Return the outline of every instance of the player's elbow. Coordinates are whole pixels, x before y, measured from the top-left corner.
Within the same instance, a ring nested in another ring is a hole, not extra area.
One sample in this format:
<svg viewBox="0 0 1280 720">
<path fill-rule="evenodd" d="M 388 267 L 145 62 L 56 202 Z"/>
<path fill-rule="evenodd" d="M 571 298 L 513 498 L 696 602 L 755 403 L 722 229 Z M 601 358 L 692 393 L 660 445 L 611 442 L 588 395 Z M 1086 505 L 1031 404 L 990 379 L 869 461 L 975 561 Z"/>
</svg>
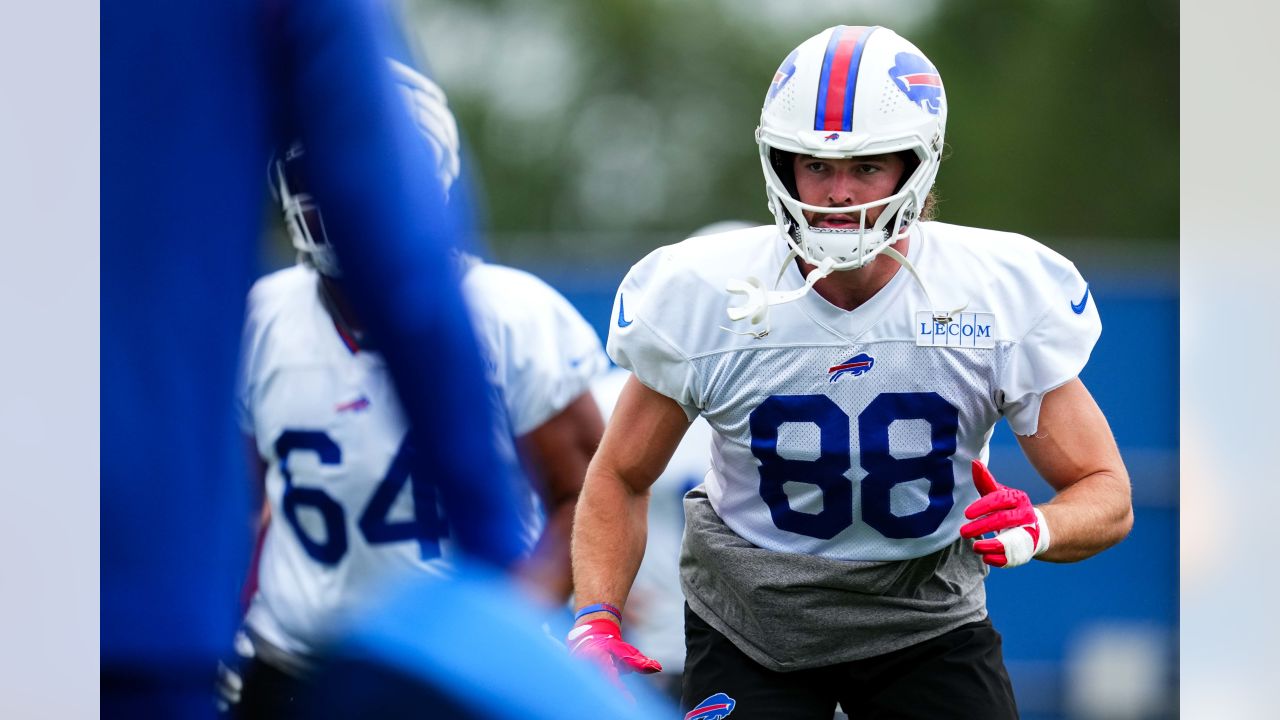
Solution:
<svg viewBox="0 0 1280 720">
<path fill-rule="evenodd" d="M 628 473 L 610 463 L 604 462 L 598 454 L 588 466 L 585 476 L 579 504 L 588 498 L 593 502 L 599 499 L 607 499 L 614 502 L 633 502 L 638 498 L 647 498 L 649 485 L 629 479 Z"/>
<path fill-rule="evenodd" d="M 1110 540 L 1108 547 L 1119 543 L 1132 531 L 1134 520 L 1131 486 L 1130 480 L 1126 470 L 1122 467 L 1107 475 L 1111 498 L 1108 516 L 1110 521 L 1108 525 Z"/>
<path fill-rule="evenodd" d="M 1114 526 L 1114 539 L 1112 545 L 1117 544 L 1126 538 L 1133 528 L 1134 522 L 1134 515 L 1131 503 L 1125 506 L 1119 519 Z"/>
</svg>

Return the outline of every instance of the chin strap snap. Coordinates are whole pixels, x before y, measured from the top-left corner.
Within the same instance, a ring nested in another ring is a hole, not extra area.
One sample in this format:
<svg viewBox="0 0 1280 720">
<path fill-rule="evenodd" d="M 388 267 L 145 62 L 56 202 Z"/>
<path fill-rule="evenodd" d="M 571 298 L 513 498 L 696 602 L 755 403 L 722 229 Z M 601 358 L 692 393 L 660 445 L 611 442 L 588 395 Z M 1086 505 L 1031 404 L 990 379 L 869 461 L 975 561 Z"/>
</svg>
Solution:
<svg viewBox="0 0 1280 720">
<path fill-rule="evenodd" d="M 753 326 L 764 324 L 766 328 L 762 331 L 736 331 L 723 326 L 721 328 L 734 334 L 749 335 L 758 339 L 769 334 L 768 313 L 770 306 L 785 304 L 799 299 L 812 289 L 813 285 L 833 272 L 835 260 L 831 258 L 826 258 L 805 278 L 805 285 L 789 291 L 767 290 L 763 282 L 754 276 L 741 280 L 729 280 L 725 288 L 730 294 L 746 296 L 742 304 L 728 307 L 726 311 L 730 321 L 739 321 L 747 318 Z M 790 264 L 798 255 L 793 249 L 785 259 L 774 282 L 775 288 Z"/>
<path fill-rule="evenodd" d="M 945 324 L 953 321 L 954 317 L 964 311 L 968 305 L 968 300 L 958 308 L 951 310 L 937 310 L 925 284 L 911 262 L 902 254 L 892 247 L 887 246 L 881 251 L 896 261 L 909 272 L 916 281 L 925 295 L 934 321 Z"/>
</svg>

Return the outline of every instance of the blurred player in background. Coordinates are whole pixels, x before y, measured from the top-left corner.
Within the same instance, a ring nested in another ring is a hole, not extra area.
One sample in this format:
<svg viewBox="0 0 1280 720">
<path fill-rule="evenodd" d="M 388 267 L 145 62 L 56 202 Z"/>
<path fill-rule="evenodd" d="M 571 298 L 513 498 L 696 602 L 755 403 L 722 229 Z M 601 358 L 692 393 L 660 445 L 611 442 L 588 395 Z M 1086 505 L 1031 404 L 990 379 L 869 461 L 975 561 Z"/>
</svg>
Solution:
<svg viewBox="0 0 1280 720">
<path fill-rule="evenodd" d="M 1024 236 L 924 221 L 943 146 L 947 105 L 940 74 L 916 47 L 887 28 L 836 26 L 808 39 L 784 59 L 767 92 L 757 137 L 774 226 L 724 233 L 658 249 L 633 267 L 618 289 L 607 349 L 618 364 L 632 371 L 589 471 L 574 528 L 573 549 L 579 624 L 569 633 L 569 648 L 612 673 L 656 670 L 658 664 L 621 639 L 624 606 L 644 550 L 646 496 L 694 418 L 704 417 L 712 429 L 711 472 L 685 499 L 686 526 L 680 569 L 687 602 L 683 707 L 691 718 L 831 718 L 838 702 L 851 717 L 1010 718 L 1018 716 L 997 633 L 987 617 L 983 582 L 988 566 L 1013 567 L 1037 558 L 1057 562 L 1080 561 L 1122 540 L 1132 523 L 1128 476 L 1105 418 L 1078 377 L 1102 328 L 1086 283 L 1067 259 Z M 1005 417 L 1034 467 L 1057 492 L 1051 502 L 1034 508 L 1025 492 L 998 484 L 983 465 L 994 424 Z"/>
<path fill-rule="evenodd" d="M 450 515 L 439 511 L 436 476 L 413 473 L 408 465 L 415 451 L 378 346 L 347 299 L 342 269 L 325 230 L 324 216 L 302 173 L 305 150 L 295 143 L 273 162 L 271 181 L 300 263 L 258 280 L 249 296 L 240 405 L 266 489 L 269 517 L 258 565 L 258 584 L 244 623 L 252 648 L 239 694 L 233 678 L 225 678 L 227 701 L 239 699 L 238 716 L 270 718 L 303 716 L 297 702 L 333 634 L 377 598 L 387 581 L 407 573 L 450 574 L 456 569 Z M 530 480 L 519 506 L 524 557 L 517 572 L 534 597 L 550 606 L 567 601 L 571 588 L 568 547 L 573 512 L 588 463 L 603 430 L 603 419 L 589 392 L 589 381 L 609 364 L 595 332 L 560 294 L 532 275 L 460 254 L 453 259 L 480 339 L 496 406 L 495 442 L 508 458 L 522 460 Z M 437 176 L 448 194 L 460 171 L 458 130 L 440 87 L 408 65 L 391 59 L 390 68 L 435 156 Z"/>
<path fill-rule="evenodd" d="M 318 150 L 309 163 L 317 195 L 337 198 L 325 220 L 352 240 L 337 247 L 340 254 L 361 247 L 349 269 L 352 298 L 378 333 L 431 466 L 447 471 L 443 502 L 474 519 L 460 543 L 476 557 L 506 566 L 518 556 L 514 482 L 492 448 L 482 369 L 458 286 L 447 268 L 446 248 L 456 222 L 431 194 L 428 155 L 384 69 L 391 21 L 376 4 L 343 0 L 291 3 L 234 0 L 211 4 L 112 4 L 102 10 L 102 581 L 101 594 L 102 708 L 104 717 L 200 717 L 213 713 L 207 694 L 213 668 L 236 628 L 236 595 L 250 539 L 237 531 L 249 511 L 246 484 L 227 481 L 245 475 L 231 399 L 245 292 L 252 280 L 260 233 L 262 168 L 276 133 L 299 137 Z M 426 381 L 435 375 L 452 378 L 443 388 Z"/>
<path fill-rule="evenodd" d="M 257 0 L 229 0 L 217 3 L 110 3 L 102 13 L 102 251 L 101 708 L 103 718 L 212 718 L 208 686 L 238 623 L 236 595 L 248 553 L 249 534 L 237 531 L 251 510 L 233 398 L 237 349 L 260 240 L 263 167 L 278 137 L 300 138 L 309 151 L 305 162 L 309 188 L 324 202 L 326 231 L 332 234 L 350 298 L 384 357 L 411 429 L 414 476 L 436 478 L 452 539 L 467 561 L 451 580 L 387 590 L 399 603 L 360 618 L 336 649 L 363 658 L 362 670 L 331 684 L 330 709 L 352 702 L 403 712 L 427 695 L 456 717 L 587 717 L 572 702 L 592 706 L 594 716 L 642 717 L 547 643 L 521 600 L 498 571 L 514 564 L 525 549 L 517 516 L 518 483 L 492 446 L 493 422 L 479 352 L 448 249 L 462 223 L 445 209 L 429 153 L 386 69 L 394 25 L 379 4 L 354 0 L 264 3 Z M 387 611 L 413 634 L 401 639 L 376 632 Z M 493 673 L 506 662 L 528 669 L 522 673 Z M 450 633 L 465 629 L 469 644 Z"/>
</svg>

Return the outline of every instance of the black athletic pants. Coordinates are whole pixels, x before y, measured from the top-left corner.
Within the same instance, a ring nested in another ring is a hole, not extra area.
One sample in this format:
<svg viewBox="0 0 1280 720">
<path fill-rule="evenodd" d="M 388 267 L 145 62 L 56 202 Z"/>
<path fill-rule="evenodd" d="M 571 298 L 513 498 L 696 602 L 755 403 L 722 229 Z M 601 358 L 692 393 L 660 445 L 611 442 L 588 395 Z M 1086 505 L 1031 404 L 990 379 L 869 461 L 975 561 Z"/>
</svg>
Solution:
<svg viewBox="0 0 1280 720">
<path fill-rule="evenodd" d="M 287 720 L 304 717 L 301 710 L 303 700 L 308 698 L 313 686 L 309 681 L 290 675 L 256 657 L 245 662 L 242 668 L 243 689 L 240 702 L 231 715 L 237 720 Z"/>
<path fill-rule="evenodd" d="M 1016 719 L 1018 714 L 1009 678 L 1003 662 L 1000 636 L 987 619 L 969 624 L 914 646 L 875 657 L 818 668 L 788 672 L 772 672 L 754 661 L 685 606 L 687 655 L 683 683 L 681 709 L 695 720 L 716 720 L 731 701 L 731 720 L 832 720 L 837 701 L 851 720 L 912 719 Z M 707 712 L 692 713 L 700 705 L 707 707 Z"/>
</svg>

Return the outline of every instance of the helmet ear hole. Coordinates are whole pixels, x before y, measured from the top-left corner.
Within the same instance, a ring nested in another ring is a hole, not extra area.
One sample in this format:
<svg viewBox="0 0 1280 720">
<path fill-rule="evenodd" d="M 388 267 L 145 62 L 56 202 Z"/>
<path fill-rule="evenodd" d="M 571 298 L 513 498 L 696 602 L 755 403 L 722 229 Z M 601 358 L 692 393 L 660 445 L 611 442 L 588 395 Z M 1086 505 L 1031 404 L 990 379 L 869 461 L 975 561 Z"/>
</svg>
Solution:
<svg viewBox="0 0 1280 720">
<path fill-rule="evenodd" d="M 921 163 L 920 159 L 915 152 L 908 150 L 904 150 L 896 153 L 904 163 L 904 167 L 901 175 L 894 190 L 895 193 L 900 192 L 919 167 Z"/>
<path fill-rule="evenodd" d="M 769 156 L 771 165 L 785 188 L 792 198 L 799 199 L 795 178 L 794 160 L 795 153 L 777 149 L 771 147 Z"/>
</svg>

